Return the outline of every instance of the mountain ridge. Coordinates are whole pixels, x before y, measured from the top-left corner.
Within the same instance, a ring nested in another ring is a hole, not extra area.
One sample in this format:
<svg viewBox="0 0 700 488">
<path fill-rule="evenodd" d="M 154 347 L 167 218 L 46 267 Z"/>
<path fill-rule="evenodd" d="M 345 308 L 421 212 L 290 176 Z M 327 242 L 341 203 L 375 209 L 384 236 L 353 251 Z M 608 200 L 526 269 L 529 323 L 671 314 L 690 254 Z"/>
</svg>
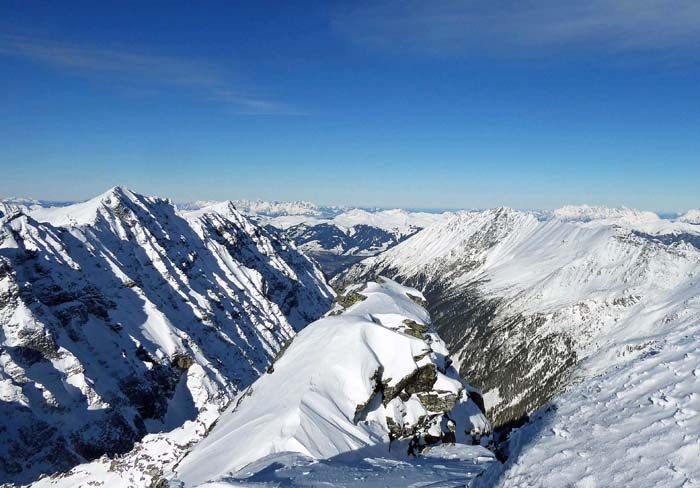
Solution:
<svg viewBox="0 0 700 488">
<path fill-rule="evenodd" d="M 461 213 L 447 222 L 428 228 L 378 256 L 366 259 L 334 279 L 335 287 L 344 282 L 363 281 L 381 273 L 422 290 L 431 305 L 430 310 L 438 331 L 447 343 L 460 372 L 492 399 L 489 412 L 496 426 L 513 422 L 542 406 L 571 383 L 570 375 L 584 358 L 598 357 L 598 363 L 589 361 L 588 371 L 593 375 L 615 363 L 615 355 L 629 343 L 642 343 L 655 325 L 694 313 L 686 294 L 699 294 L 700 256 L 695 234 L 663 234 L 669 241 L 606 220 L 579 222 L 553 218 L 542 220 L 537 214 L 504 208 L 481 212 Z M 540 375 L 535 387 L 531 375 Z M 657 311 L 653 314 L 643 314 L 647 308 Z"/>
<path fill-rule="evenodd" d="M 145 197 L 118 186 L 88 202 L 38 212 L 39 221 L 16 208 L 0 217 L 0 322 L 4 340 L 0 356 L 4 425 L 0 464 L 4 479 L 27 482 L 43 473 L 59 471 L 106 453 L 113 455 L 128 451 L 144 435 L 192 421 L 206 423 L 243 387 L 265 371 L 274 355 L 304 326 L 328 310 L 333 294 L 316 266 L 279 235 L 258 226 L 233 209 L 228 215 L 208 212 L 186 220 L 167 199 Z"/>
</svg>

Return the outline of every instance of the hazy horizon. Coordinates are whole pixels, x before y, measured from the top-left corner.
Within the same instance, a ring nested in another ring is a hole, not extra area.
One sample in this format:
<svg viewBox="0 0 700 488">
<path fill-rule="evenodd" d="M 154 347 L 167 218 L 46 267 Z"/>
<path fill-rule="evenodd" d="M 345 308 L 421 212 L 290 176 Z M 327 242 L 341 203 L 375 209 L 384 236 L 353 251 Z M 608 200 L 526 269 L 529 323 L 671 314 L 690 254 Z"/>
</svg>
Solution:
<svg viewBox="0 0 700 488">
<path fill-rule="evenodd" d="M 207 198 L 194 200 L 185 200 L 177 201 L 164 194 L 154 194 L 141 192 L 137 189 L 121 186 L 142 195 L 156 197 L 169 198 L 177 205 L 183 205 L 201 202 L 241 201 L 277 203 L 309 203 L 321 207 L 333 207 L 355 209 L 361 209 L 369 211 L 377 211 L 399 209 L 411 212 L 421 212 L 434 213 L 464 211 L 478 211 L 501 207 L 510 207 L 506 205 L 464 207 L 416 207 L 392 205 L 386 206 L 371 206 L 360 204 L 330 203 L 299 199 L 293 200 L 265 199 L 259 197 L 253 198 L 238 198 L 234 196 L 228 198 L 214 199 Z M 678 217 L 689 210 L 694 210 L 698 207 L 691 207 L 674 211 L 669 211 L 646 208 L 635 208 L 623 204 L 613 205 L 598 205 L 585 202 L 570 202 L 556 207 L 544 208 L 511 207 L 517 210 L 525 211 L 542 212 L 552 211 L 567 206 L 581 206 L 617 208 L 625 207 L 635 210 L 654 212 L 663 219 Z M 39 196 L 11 195 L 0 195 L 0 201 L 24 200 L 40 202 L 49 205 L 67 205 L 84 202 L 95 198 L 117 186 L 116 185 L 89 197 L 75 200 L 56 200 L 43 198 Z"/>
<path fill-rule="evenodd" d="M 500 206 L 551 209 L 573 202 L 674 212 L 698 207 L 700 132 L 697 81 L 700 77 L 700 3 L 680 0 L 671 11 L 655 0 L 620 2 L 597 0 L 588 3 L 544 1 L 530 6 L 517 2 L 488 4 L 451 0 L 437 4 L 418 2 L 332 2 L 278 5 L 274 10 L 260 3 L 213 2 L 206 5 L 85 4 L 70 10 L 57 3 L 7 2 L 1 6 L 0 69 L 0 194 L 56 200 L 85 200 L 117 184 L 180 201 L 237 198 L 289 201 L 294 200 L 373 207 L 464 208 Z"/>
</svg>

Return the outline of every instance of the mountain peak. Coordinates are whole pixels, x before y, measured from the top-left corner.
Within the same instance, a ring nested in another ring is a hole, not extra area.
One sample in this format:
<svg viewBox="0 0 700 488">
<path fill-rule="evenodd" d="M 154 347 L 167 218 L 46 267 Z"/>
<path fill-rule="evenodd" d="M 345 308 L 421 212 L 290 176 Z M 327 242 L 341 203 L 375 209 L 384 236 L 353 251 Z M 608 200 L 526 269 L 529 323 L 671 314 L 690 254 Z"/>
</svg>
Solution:
<svg viewBox="0 0 700 488">
<path fill-rule="evenodd" d="M 47 222 L 55 226 L 78 225 L 87 225 L 94 224 L 101 209 L 105 208 L 115 208 L 119 203 L 136 202 L 145 197 L 141 196 L 124 187 L 116 186 L 95 197 L 86 201 L 64 206 L 54 206 L 34 208 L 29 212 L 32 217 L 38 221 Z"/>
</svg>

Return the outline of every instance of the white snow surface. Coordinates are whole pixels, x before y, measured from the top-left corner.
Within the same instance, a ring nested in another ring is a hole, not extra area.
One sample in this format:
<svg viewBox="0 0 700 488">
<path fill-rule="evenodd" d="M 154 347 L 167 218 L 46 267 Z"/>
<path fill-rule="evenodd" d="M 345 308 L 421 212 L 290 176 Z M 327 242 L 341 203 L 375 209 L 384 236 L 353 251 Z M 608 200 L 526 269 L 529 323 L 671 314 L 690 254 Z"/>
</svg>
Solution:
<svg viewBox="0 0 700 488">
<path fill-rule="evenodd" d="M 644 340 L 636 344 L 627 344 L 619 364 L 594 377 L 555 400 L 551 406 L 538 413 L 530 423 L 511 434 L 510 457 L 505 466 L 495 465 L 476 483 L 477 487 L 593 487 L 633 486 L 641 488 L 670 487 L 700 487 L 700 343 L 699 298 L 691 298 L 696 312 L 661 325 Z"/>
<path fill-rule="evenodd" d="M 187 486 L 217 486 L 232 478 L 249 478 L 292 453 L 300 454 L 305 459 L 329 459 L 353 451 L 355 458 L 387 456 L 389 452 L 389 432 L 386 417 L 394 418 L 397 423 L 417 422 L 419 416 L 429 414 L 414 393 L 406 402 L 394 397 L 386 406 L 375 395 L 376 373 L 379 369 L 387 386 L 392 387 L 421 367 L 433 363 L 439 366 L 447 353 L 442 341 L 432 332 L 424 340 L 400 332 L 405 320 L 429 325 L 430 319 L 426 311 L 412 300 L 409 295 L 421 297 L 420 292 L 383 279 L 381 283 L 370 283 L 359 292 L 367 299 L 352 306 L 340 315 L 326 317 L 310 325 L 298 334 L 282 356 L 275 363 L 273 372 L 262 377 L 223 414 L 210 434 L 187 455 L 176 470 L 176 478 Z M 467 395 L 468 386 L 461 381 L 454 369 L 448 367 L 444 374 L 438 371 L 434 389 L 445 394 L 451 393 L 460 397 L 451 414 L 458 426 L 457 441 L 466 441 L 471 431 L 488 432 L 490 428 L 486 419 Z M 478 455 L 489 461 L 493 458 L 478 446 Z M 394 449 L 406 460 L 405 445 Z M 438 433 L 441 415 L 436 418 Z"/>
</svg>

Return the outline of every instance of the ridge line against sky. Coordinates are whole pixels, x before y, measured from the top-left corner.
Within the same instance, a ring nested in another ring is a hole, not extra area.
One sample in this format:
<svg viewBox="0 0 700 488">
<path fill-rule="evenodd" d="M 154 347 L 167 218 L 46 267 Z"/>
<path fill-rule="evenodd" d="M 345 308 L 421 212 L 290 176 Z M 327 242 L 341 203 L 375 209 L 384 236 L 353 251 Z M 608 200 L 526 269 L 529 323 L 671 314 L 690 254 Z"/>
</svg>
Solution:
<svg viewBox="0 0 700 488">
<path fill-rule="evenodd" d="M 58 207 L 76 204 L 80 204 L 99 197 L 117 188 L 123 188 L 143 196 L 169 199 L 175 206 L 189 206 L 197 203 L 196 209 L 219 204 L 225 201 L 229 201 L 235 204 L 251 204 L 260 203 L 277 205 L 296 204 L 305 204 L 321 209 L 364 210 L 370 212 L 374 212 L 390 210 L 402 210 L 408 212 L 420 212 L 435 213 L 469 211 L 483 211 L 508 206 L 486 207 L 405 207 L 395 206 L 373 207 L 369 206 L 315 202 L 304 200 L 290 200 L 286 201 L 272 200 L 266 200 L 259 198 L 250 199 L 233 197 L 220 200 L 175 201 L 166 195 L 152 194 L 146 194 L 123 186 L 121 187 L 113 187 L 89 198 L 77 200 L 48 200 L 37 197 L 31 197 L 16 195 L 0 195 L 0 203 L 6 203 L 20 205 L 27 205 L 38 204 L 49 207 Z M 590 205 L 584 202 L 569 202 L 555 208 L 536 208 L 508 207 L 518 211 L 529 212 L 550 212 L 567 207 L 593 208 L 598 207 L 613 209 L 624 209 L 643 212 L 651 212 L 663 219 L 677 217 L 696 208 L 683 209 L 675 212 L 667 212 L 642 208 L 631 208 L 621 204 L 613 206 L 602 206 Z"/>
<path fill-rule="evenodd" d="M 507 205 L 518 208 L 555 208 L 572 201 L 670 212 L 699 207 L 700 155 L 700 2 L 647 0 L 540 1 L 534 4 L 510 1 L 487 2 L 447 0 L 438 4 L 408 0 L 401 2 L 309 2 L 273 6 L 257 2 L 211 2 L 203 6 L 76 2 L 71 9 L 35 1 L 3 3 L 0 13 L 0 145 L 0 194 L 30 195 L 55 200 L 85 199 L 119 182 L 148 194 L 163 194 L 179 201 L 260 197 L 266 200 L 305 200 L 372 207 L 479 208 Z"/>
</svg>

